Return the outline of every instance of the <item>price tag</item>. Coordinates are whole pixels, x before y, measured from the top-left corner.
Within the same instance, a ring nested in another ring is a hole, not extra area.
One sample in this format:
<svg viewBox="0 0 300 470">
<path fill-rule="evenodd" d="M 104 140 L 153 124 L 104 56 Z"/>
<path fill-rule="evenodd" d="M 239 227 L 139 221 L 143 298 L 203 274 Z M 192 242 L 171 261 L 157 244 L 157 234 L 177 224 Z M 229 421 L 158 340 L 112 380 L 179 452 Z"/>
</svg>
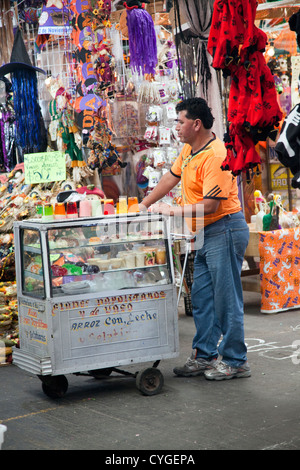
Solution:
<svg viewBox="0 0 300 470">
<path fill-rule="evenodd" d="M 38 184 L 44 182 L 62 181 L 66 179 L 66 167 L 65 156 L 62 152 L 56 151 L 58 152 L 43 152 L 31 154 L 25 154 L 24 157 L 25 184 Z"/>
</svg>

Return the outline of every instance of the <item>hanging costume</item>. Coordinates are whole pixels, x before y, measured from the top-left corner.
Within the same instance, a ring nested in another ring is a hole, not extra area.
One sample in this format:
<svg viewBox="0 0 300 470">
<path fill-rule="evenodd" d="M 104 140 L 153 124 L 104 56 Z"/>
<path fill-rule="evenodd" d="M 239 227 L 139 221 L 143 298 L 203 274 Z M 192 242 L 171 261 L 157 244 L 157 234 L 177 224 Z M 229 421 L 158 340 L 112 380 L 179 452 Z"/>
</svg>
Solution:
<svg viewBox="0 0 300 470">
<path fill-rule="evenodd" d="M 0 81 L 4 82 L 5 86 L 5 104 L 4 102 L 0 104 L 0 162 L 1 172 L 8 172 L 12 170 L 15 166 L 17 162 L 16 159 L 16 153 L 14 137 L 15 121 L 15 115 L 13 107 L 12 96 L 12 86 L 10 81 L 5 77 L 0 77 Z"/>
<path fill-rule="evenodd" d="M 279 138 L 278 139 L 275 148 L 279 161 L 286 167 L 290 169 L 291 173 L 294 175 L 291 182 L 291 186 L 294 188 L 300 188 L 300 113 L 300 104 L 298 102 L 286 117 L 282 126 Z M 296 32 L 297 36 L 297 43 L 300 48 L 300 10 L 289 18 L 289 26 L 291 30 Z"/>
<path fill-rule="evenodd" d="M 178 78 L 182 92 L 182 98 L 200 97 L 205 99 L 212 112 L 215 119 L 212 130 L 219 136 L 224 135 L 224 120 L 220 109 L 222 109 L 222 101 L 219 87 L 218 74 L 211 64 L 212 58 L 207 49 L 207 46 L 210 30 L 214 8 L 214 0 L 174 0 L 174 19 L 176 35 L 175 41 L 177 56 Z M 187 21 L 189 25 L 189 29 L 185 29 Z"/>
<path fill-rule="evenodd" d="M 255 147 L 258 142 L 266 140 L 268 137 L 273 138 L 282 117 L 282 113 L 278 104 L 274 78 L 262 54 L 268 41 L 265 33 L 256 27 L 254 23 L 257 4 L 257 0 L 238 0 L 234 2 L 227 0 L 220 0 L 215 2 L 211 29 L 208 44 L 208 50 L 213 58 L 213 68 L 221 69 L 225 78 L 231 75 L 231 84 L 227 115 L 228 131 L 223 138 L 227 149 L 227 155 L 222 165 L 222 169 L 231 171 L 234 175 L 256 168 L 261 161 Z"/>
</svg>

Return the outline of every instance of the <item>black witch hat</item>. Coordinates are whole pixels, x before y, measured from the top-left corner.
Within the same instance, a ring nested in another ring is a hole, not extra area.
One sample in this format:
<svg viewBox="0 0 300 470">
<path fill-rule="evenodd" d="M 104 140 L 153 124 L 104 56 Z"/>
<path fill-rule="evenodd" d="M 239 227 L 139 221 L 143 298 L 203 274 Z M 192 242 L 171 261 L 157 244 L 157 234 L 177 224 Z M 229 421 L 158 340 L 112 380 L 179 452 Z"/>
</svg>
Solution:
<svg viewBox="0 0 300 470">
<path fill-rule="evenodd" d="M 46 75 L 45 71 L 39 68 L 32 65 L 23 40 L 21 30 L 18 28 L 15 35 L 14 40 L 11 56 L 10 62 L 0 67 L 0 77 L 10 73 L 12 73 L 21 68 L 23 68 L 42 73 Z"/>
</svg>

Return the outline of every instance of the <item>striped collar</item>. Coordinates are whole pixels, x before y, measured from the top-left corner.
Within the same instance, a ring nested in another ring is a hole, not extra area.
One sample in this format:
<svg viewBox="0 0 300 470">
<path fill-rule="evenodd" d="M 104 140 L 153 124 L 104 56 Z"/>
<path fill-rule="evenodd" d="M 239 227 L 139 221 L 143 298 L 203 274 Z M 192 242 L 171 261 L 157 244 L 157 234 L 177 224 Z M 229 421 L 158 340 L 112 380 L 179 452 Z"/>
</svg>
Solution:
<svg viewBox="0 0 300 470">
<path fill-rule="evenodd" d="M 216 135 L 214 133 L 214 137 L 208 142 L 200 149 L 197 152 L 193 153 L 191 152 L 192 157 L 196 156 L 197 155 L 208 147 L 211 143 L 212 142 L 216 139 Z"/>
</svg>

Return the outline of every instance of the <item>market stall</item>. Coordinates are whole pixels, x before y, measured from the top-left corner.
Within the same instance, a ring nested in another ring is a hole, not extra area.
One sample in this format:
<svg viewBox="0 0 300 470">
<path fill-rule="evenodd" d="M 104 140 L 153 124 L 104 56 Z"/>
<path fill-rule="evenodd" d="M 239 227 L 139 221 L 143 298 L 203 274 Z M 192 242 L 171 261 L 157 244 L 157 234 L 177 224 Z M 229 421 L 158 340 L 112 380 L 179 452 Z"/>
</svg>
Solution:
<svg viewBox="0 0 300 470">
<path fill-rule="evenodd" d="M 177 77 L 176 52 L 168 16 L 171 5 L 149 1 L 143 9 L 139 2 L 110 2 L 69 3 L 29 0 L 17 3 L 6 0 L 1 7 L 2 26 L 1 31 L 6 46 L 1 50 L 3 66 L 0 73 L 2 118 L 1 127 L 1 215 L 0 233 L 2 238 L 1 281 L 7 282 L 2 290 L 16 293 L 16 283 L 13 223 L 34 217 L 46 219 L 54 209 L 60 194 L 77 193 L 77 207 L 79 216 L 79 199 L 88 198 L 95 210 L 89 210 L 92 216 L 99 215 L 99 207 L 118 213 L 123 211 L 122 200 L 133 197 L 136 202 L 152 189 L 165 171 L 171 166 L 180 149 L 174 130 L 175 105 L 180 93 Z M 12 299 L 7 295 L 5 299 L 5 316 L 0 338 L 2 355 L 6 361 L 10 361 L 12 344 L 18 345 L 18 333 L 17 308 L 11 305 Z M 171 203 L 181 193 L 179 188 L 167 197 Z M 146 39 L 147 45 L 135 53 L 134 47 Z M 22 111 L 31 102 L 32 118 Z M 139 29 L 127 25 L 130 18 Z M 151 37 L 152 53 L 147 49 Z M 30 77 L 20 72 L 23 67 Z M 26 126 L 26 120 L 32 122 L 33 126 Z"/>
<path fill-rule="evenodd" d="M 56 202 L 74 202 L 78 205 L 73 214 L 80 216 L 80 204 L 89 201 L 87 213 L 92 216 L 115 214 L 128 210 L 130 200 L 139 201 L 156 186 L 162 175 L 169 170 L 181 150 L 175 130 L 176 117 L 175 104 L 182 98 L 201 96 L 207 99 L 216 117 L 213 130 L 226 144 L 229 154 L 223 169 L 237 175 L 240 185 L 240 196 L 247 222 L 258 212 L 254 195 L 257 189 L 267 198 L 268 192 L 279 196 L 285 212 L 298 214 L 298 189 L 292 185 L 292 169 L 284 166 L 276 153 L 276 140 L 280 132 L 283 140 L 288 140 L 281 131 L 285 120 L 298 101 L 299 56 L 297 22 L 285 20 L 299 13 L 300 4 L 283 0 L 275 2 L 249 2 L 245 16 L 248 27 L 246 36 L 240 33 L 246 24 L 239 24 L 237 13 L 239 2 L 230 4 L 230 14 L 236 26 L 231 31 L 229 23 L 224 21 L 222 33 L 215 38 L 215 30 L 222 15 L 222 2 L 202 0 L 135 2 L 90 0 L 86 2 L 27 0 L 20 2 L 4 0 L 0 6 L 2 42 L 0 76 L 1 135 L 0 158 L 0 235 L 1 239 L 0 280 L 4 292 L 3 317 L 0 321 L 0 346 L 6 361 L 10 360 L 11 345 L 18 345 L 18 332 L 13 222 L 55 217 Z M 190 281 L 186 277 L 183 283 L 180 259 L 186 259 L 176 243 L 173 250 L 177 286 L 182 286 L 186 304 L 190 304 Z M 164 198 L 170 204 L 180 203 L 181 190 L 180 184 Z M 230 32 L 231 50 L 224 39 Z M 30 110 L 30 116 L 23 113 L 27 105 Z"/>
</svg>

